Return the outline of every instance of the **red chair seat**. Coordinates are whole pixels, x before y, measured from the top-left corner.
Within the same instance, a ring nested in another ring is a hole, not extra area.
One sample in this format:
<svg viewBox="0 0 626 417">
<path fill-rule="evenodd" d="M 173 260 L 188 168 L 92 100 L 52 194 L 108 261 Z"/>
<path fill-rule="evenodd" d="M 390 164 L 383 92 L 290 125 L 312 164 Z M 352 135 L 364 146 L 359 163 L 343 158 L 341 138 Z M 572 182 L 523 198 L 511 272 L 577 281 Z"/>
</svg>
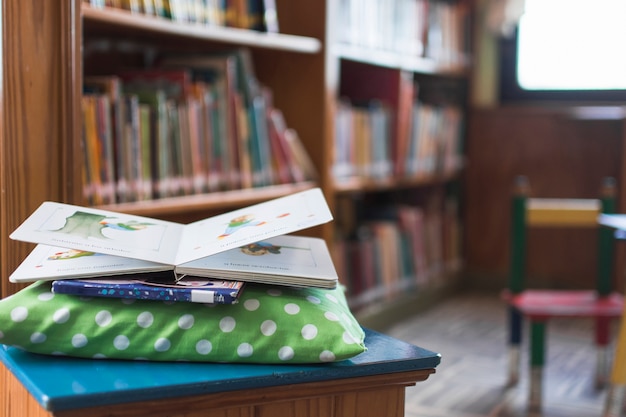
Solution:
<svg viewBox="0 0 626 417">
<path fill-rule="evenodd" d="M 525 315 L 532 319 L 545 319 L 553 317 L 606 317 L 617 318 L 622 315 L 624 303 L 622 294 L 615 292 L 603 297 L 599 297 L 595 290 L 526 290 L 518 294 L 508 296 L 511 304 Z"/>
</svg>

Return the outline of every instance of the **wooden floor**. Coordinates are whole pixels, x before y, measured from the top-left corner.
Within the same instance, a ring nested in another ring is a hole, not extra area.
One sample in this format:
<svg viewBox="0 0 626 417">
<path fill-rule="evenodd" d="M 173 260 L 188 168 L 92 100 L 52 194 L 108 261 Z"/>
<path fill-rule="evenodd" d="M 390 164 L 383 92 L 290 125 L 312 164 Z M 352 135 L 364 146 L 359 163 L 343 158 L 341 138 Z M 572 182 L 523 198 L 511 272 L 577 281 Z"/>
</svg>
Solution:
<svg viewBox="0 0 626 417">
<path fill-rule="evenodd" d="M 426 381 L 407 389 L 406 417 L 508 417 L 537 416 L 526 412 L 527 384 L 527 355 L 524 348 L 522 359 L 521 382 L 515 387 L 506 389 L 506 375 L 508 352 L 506 348 L 505 308 L 497 295 L 465 294 L 452 297 L 428 310 L 395 324 L 384 331 L 395 337 L 442 354 L 442 361 L 435 374 Z M 553 320 L 548 324 L 547 341 L 548 347 L 544 377 L 544 404 L 541 417 L 586 417 L 601 416 L 606 391 L 596 391 L 593 386 L 593 374 L 595 367 L 595 351 L 592 340 L 593 329 L 590 320 Z"/>
</svg>

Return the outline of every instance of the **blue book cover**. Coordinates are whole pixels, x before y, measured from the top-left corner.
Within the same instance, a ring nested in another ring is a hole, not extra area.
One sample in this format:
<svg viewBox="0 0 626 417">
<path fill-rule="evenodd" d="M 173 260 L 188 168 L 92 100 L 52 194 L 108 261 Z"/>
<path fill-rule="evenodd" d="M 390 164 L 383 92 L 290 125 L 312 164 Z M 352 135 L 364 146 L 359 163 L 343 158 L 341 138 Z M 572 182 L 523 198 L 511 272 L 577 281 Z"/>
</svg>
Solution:
<svg viewBox="0 0 626 417">
<path fill-rule="evenodd" d="M 188 302 L 212 304 L 235 304 L 243 288 L 243 282 L 235 281 L 229 281 L 197 277 L 185 276 L 177 280 L 170 276 L 164 277 L 162 273 L 152 277 L 148 275 L 135 279 L 78 279 L 56 280 L 52 282 L 52 289 L 54 293 L 84 296 L 120 298 L 177 302 Z"/>
</svg>

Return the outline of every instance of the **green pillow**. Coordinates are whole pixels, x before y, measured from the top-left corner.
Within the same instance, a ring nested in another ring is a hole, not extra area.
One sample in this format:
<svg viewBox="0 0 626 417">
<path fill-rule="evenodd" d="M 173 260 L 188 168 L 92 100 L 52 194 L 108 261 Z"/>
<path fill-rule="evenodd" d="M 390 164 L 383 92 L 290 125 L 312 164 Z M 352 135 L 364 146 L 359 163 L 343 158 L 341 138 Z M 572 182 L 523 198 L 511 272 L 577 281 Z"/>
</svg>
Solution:
<svg viewBox="0 0 626 417">
<path fill-rule="evenodd" d="M 342 289 L 302 289 L 256 285 L 247 285 L 238 303 L 231 305 L 215 305 L 181 302 L 168 302 L 94 297 L 90 298 L 51 293 L 51 283 L 42 281 L 31 285 L 15 294 L 0 301 L 0 343 L 19 347 L 29 352 L 92 358 L 137 359 L 160 361 L 188 361 L 246 363 L 317 363 L 344 360 L 365 351 L 364 332 L 349 310 Z"/>
</svg>

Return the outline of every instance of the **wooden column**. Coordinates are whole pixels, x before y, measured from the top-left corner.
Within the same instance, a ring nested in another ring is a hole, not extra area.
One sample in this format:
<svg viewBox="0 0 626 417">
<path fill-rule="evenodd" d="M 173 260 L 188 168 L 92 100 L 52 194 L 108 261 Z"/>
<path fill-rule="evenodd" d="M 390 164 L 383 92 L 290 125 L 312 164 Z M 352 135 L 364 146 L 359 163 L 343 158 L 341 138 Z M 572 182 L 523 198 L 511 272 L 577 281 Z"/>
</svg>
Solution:
<svg viewBox="0 0 626 417">
<path fill-rule="evenodd" d="M 75 180 L 80 180 L 80 173 L 72 162 L 79 156 L 80 106 L 81 65 L 80 58 L 81 29 L 79 0 L 67 0 L 48 2 L 33 0 L 2 0 L 2 81 L 0 155 L 0 287 L 3 298 L 20 288 L 8 282 L 8 276 L 30 251 L 33 246 L 9 240 L 9 234 L 44 200 L 76 202 L 80 191 Z"/>
</svg>

